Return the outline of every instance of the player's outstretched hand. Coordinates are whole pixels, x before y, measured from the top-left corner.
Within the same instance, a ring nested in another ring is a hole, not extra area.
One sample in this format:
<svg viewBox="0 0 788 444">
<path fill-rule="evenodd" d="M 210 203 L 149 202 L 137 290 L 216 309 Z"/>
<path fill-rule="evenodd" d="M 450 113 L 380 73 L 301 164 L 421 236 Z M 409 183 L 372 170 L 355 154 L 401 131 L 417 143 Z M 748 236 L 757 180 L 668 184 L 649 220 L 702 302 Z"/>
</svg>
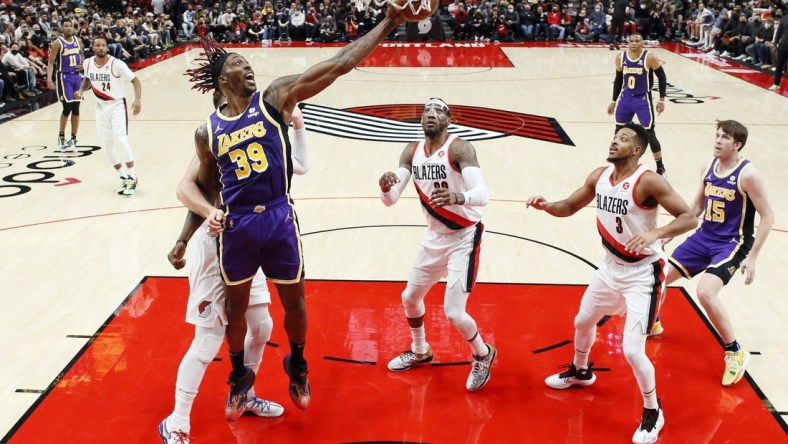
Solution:
<svg viewBox="0 0 788 444">
<path fill-rule="evenodd" d="M 224 213 L 219 209 L 214 209 L 212 215 L 208 219 L 209 224 L 208 227 L 208 232 L 207 234 L 211 237 L 217 237 L 224 229 Z"/>
<path fill-rule="evenodd" d="M 405 22 L 405 18 L 400 15 L 400 9 L 399 9 L 390 3 L 388 3 L 387 12 L 386 17 L 390 19 L 393 22 L 399 24 Z"/>
<path fill-rule="evenodd" d="M 399 178 L 398 178 L 394 172 L 389 171 L 383 174 L 379 180 L 379 184 L 381 191 L 385 193 L 390 191 L 391 187 L 400 182 Z"/>
<path fill-rule="evenodd" d="M 176 243 L 168 254 L 167 257 L 168 260 L 176 270 L 180 270 L 185 266 L 186 262 L 184 257 L 186 249 L 186 245 L 182 242 L 176 242 Z"/>
<path fill-rule="evenodd" d="M 526 202 L 526 207 L 532 207 L 538 210 L 545 210 L 549 204 L 543 196 L 531 196 Z"/>
</svg>

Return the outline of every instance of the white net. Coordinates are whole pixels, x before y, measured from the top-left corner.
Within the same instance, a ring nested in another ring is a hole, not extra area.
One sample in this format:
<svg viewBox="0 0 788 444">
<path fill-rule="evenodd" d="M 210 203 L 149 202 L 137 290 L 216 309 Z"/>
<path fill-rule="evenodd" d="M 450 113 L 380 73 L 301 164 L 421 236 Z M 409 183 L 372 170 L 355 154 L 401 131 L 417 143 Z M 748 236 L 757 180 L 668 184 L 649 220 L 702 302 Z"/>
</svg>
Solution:
<svg viewBox="0 0 788 444">
<path fill-rule="evenodd" d="M 415 15 L 420 13 L 423 11 L 431 11 L 431 4 L 430 0 L 407 0 L 401 5 L 396 2 L 396 0 L 351 0 L 358 10 L 361 11 L 365 10 L 371 3 L 378 7 L 383 7 L 386 5 L 390 5 L 399 10 L 404 10 L 405 8 L 409 8 L 411 13 Z"/>
</svg>

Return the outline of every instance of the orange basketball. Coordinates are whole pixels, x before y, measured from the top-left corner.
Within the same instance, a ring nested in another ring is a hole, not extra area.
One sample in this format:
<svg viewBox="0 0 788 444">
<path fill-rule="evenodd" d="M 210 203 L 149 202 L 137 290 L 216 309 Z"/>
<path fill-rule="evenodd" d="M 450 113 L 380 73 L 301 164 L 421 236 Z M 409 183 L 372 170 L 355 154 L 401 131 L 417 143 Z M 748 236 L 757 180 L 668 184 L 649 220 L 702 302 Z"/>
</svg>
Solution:
<svg viewBox="0 0 788 444">
<path fill-rule="evenodd" d="M 400 11 L 399 15 L 407 20 L 407 21 L 418 22 L 428 18 L 438 9 L 439 0 L 429 0 L 429 4 L 427 7 L 427 0 L 396 0 L 396 3 L 405 8 Z"/>
</svg>

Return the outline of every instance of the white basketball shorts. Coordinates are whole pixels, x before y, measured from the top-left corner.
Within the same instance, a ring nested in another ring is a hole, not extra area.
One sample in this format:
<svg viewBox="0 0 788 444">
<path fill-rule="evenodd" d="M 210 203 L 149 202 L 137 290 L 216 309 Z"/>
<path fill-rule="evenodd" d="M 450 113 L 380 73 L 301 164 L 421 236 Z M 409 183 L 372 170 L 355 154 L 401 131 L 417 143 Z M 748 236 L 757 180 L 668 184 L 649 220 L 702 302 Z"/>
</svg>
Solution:
<svg viewBox="0 0 788 444">
<path fill-rule="evenodd" d="M 447 284 L 451 286 L 459 280 L 464 292 L 470 292 L 475 282 L 476 278 L 481 250 L 481 243 L 484 230 L 484 225 L 480 222 L 475 225 L 452 233 L 440 233 L 427 229 L 423 237 L 408 281 L 413 284 L 431 286 L 437 282 L 443 277 L 447 277 Z"/>
</svg>

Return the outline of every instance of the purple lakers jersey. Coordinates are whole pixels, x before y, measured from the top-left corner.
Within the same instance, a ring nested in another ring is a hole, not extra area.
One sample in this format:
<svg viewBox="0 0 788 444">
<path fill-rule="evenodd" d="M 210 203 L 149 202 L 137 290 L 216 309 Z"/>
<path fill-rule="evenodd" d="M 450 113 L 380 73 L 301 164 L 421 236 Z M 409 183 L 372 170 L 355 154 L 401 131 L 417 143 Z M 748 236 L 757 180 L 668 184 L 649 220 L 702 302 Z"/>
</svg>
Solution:
<svg viewBox="0 0 788 444">
<path fill-rule="evenodd" d="M 209 138 L 210 146 L 220 168 L 222 189 L 221 194 L 222 202 L 226 205 L 253 205 L 264 204 L 288 195 L 292 173 L 291 148 L 287 134 L 287 126 L 276 109 L 263 101 L 261 92 L 255 92 L 247 109 L 241 114 L 235 117 L 225 117 L 219 109 L 211 115 L 208 121 Z"/>
<path fill-rule="evenodd" d="M 648 51 L 644 50 L 639 58 L 631 61 L 628 51 L 624 51 L 622 58 L 622 68 L 624 84 L 623 92 L 630 95 L 643 95 L 649 92 L 651 87 L 651 82 L 650 71 L 646 63 Z"/>
<path fill-rule="evenodd" d="M 72 36 L 72 42 L 68 43 L 63 37 L 58 37 L 61 47 L 59 53 L 59 57 L 58 61 L 59 65 L 59 71 L 64 74 L 73 74 L 78 72 L 77 67 L 82 65 L 81 52 L 77 37 Z"/>
<path fill-rule="evenodd" d="M 755 209 L 753 204 L 746 194 L 742 192 L 740 178 L 742 171 L 751 165 L 748 160 L 742 159 L 732 172 L 721 176 L 715 171 L 720 161 L 715 158 L 711 163 L 704 176 L 704 193 L 705 197 L 704 208 L 702 215 L 703 219 L 700 230 L 706 234 L 721 238 L 739 241 L 744 240 L 750 240 L 754 234 L 754 223 Z"/>
</svg>

